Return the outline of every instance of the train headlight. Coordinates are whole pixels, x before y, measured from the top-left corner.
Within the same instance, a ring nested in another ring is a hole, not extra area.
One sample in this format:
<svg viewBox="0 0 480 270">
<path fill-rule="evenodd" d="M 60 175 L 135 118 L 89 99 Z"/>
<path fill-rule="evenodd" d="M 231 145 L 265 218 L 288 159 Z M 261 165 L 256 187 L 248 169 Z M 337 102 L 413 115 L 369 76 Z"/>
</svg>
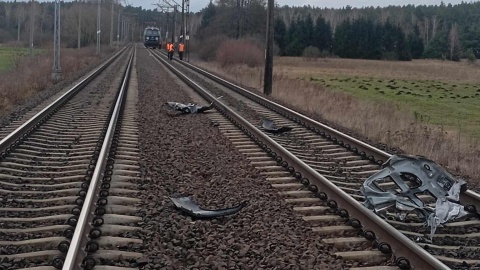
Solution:
<svg viewBox="0 0 480 270">
<path fill-rule="evenodd" d="M 145 40 L 149 40 L 149 38 L 147 37 L 145 37 Z"/>
<path fill-rule="evenodd" d="M 155 37 L 155 40 L 158 41 L 160 39 L 157 37 Z"/>
</svg>

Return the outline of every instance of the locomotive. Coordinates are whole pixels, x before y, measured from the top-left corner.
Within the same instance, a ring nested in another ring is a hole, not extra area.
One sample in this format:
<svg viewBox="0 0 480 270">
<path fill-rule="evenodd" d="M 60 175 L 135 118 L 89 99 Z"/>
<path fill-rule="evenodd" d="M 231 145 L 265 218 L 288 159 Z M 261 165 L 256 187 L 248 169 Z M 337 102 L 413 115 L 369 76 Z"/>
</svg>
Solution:
<svg viewBox="0 0 480 270">
<path fill-rule="evenodd" d="M 144 36 L 143 34 L 144 40 L 144 46 L 147 48 L 154 48 L 152 49 L 160 48 L 160 32 L 158 28 L 154 27 L 146 27 L 144 31 Z"/>
</svg>

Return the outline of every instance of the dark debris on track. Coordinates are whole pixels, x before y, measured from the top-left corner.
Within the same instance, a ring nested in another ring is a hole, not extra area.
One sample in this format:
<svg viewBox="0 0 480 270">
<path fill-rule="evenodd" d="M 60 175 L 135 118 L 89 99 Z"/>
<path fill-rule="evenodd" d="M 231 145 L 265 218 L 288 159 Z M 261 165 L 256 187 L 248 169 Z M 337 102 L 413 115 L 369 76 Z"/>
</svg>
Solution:
<svg viewBox="0 0 480 270">
<path fill-rule="evenodd" d="M 248 162 L 210 122 L 207 116 L 199 114 L 173 117 L 167 110 L 164 104 L 168 101 L 189 102 L 189 97 L 182 91 L 182 87 L 142 48 L 138 50 L 137 63 L 139 87 L 139 119 L 142 177 L 141 212 L 137 214 L 143 217 L 144 264 L 143 269 L 343 269 L 342 261 L 331 256 L 333 250 L 322 243 L 320 238 L 314 235 L 308 227 L 276 193 Z M 233 216 L 209 220 L 196 220 L 181 214 L 174 208 L 168 197 L 191 195 L 194 200 L 204 208 L 229 207 L 246 200 L 250 203 L 239 213 Z"/>
</svg>

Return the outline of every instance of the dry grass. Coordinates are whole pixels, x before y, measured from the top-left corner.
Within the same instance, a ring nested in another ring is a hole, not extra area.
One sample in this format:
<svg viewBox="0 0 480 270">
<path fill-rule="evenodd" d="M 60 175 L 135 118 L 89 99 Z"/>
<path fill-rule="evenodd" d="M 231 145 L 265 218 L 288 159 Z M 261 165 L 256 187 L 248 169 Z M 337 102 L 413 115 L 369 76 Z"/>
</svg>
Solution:
<svg viewBox="0 0 480 270">
<path fill-rule="evenodd" d="M 308 81 L 291 78 L 292 73 L 301 72 L 313 72 L 320 64 L 332 70 L 352 73 L 359 72 L 373 73 L 377 76 L 392 77 L 406 76 L 413 77 L 427 77 L 431 80 L 441 75 L 428 69 L 425 73 L 419 74 L 421 70 L 432 64 L 431 61 L 406 63 L 371 61 L 355 61 L 336 59 L 313 63 L 300 60 L 296 61 L 281 59 L 277 59 L 274 76 L 273 97 L 293 106 L 304 110 L 310 113 L 319 115 L 328 121 L 335 123 L 364 136 L 373 141 L 381 142 L 393 147 L 399 148 L 410 154 L 422 155 L 431 158 L 455 173 L 478 179 L 480 175 L 477 165 L 480 159 L 479 141 L 456 130 L 446 130 L 440 126 L 424 124 L 414 117 L 412 113 L 390 102 L 375 102 L 356 98 L 346 93 L 329 90 L 322 86 Z M 212 71 L 245 86 L 262 90 L 263 68 L 249 68 L 245 66 L 239 66 L 227 68 L 220 68 L 217 64 L 201 62 L 196 64 Z M 456 80 L 455 74 L 459 74 L 461 80 L 480 80 L 473 76 L 473 68 L 466 66 L 462 73 L 455 65 L 440 63 L 432 63 L 437 72 L 445 72 L 445 77 L 450 80 Z M 382 63 L 386 65 L 394 65 L 397 72 L 392 72 L 380 67 Z M 449 67 L 452 74 L 448 74 L 444 65 Z M 286 60 L 289 64 L 281 64 Z"/>
<path fill-rule="evenodd" d="M 52 54 L 48 53 L 43 55 L 38 55 L 32 58 L 26 57 L 18 60 L 13 68 L 7 72 L 0 73 L 0 116 L 8 114 L 15 106 L 22 104 L 25 100 L 53 84 L 51 80 L 52 64 Z M 66 78 L 74 72 L 89 65 L 98 58 L 92 48 L 84 48 L 79 50 L 75 49 L 62 49 L 61 56 L 62 77 Z"/>
</svg>

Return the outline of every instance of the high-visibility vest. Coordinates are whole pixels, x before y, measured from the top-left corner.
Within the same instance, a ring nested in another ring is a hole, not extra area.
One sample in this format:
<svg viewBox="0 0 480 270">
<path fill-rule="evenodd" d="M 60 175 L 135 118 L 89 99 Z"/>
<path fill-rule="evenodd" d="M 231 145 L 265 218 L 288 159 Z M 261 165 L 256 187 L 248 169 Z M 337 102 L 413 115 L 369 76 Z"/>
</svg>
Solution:
<svg viewBox="0 0 480 270">
<path fill-rule="evenodd" d="M 182 42 L 179 46 L 179 52 L 184 52 L 184 45 Z"/>
</svg>

